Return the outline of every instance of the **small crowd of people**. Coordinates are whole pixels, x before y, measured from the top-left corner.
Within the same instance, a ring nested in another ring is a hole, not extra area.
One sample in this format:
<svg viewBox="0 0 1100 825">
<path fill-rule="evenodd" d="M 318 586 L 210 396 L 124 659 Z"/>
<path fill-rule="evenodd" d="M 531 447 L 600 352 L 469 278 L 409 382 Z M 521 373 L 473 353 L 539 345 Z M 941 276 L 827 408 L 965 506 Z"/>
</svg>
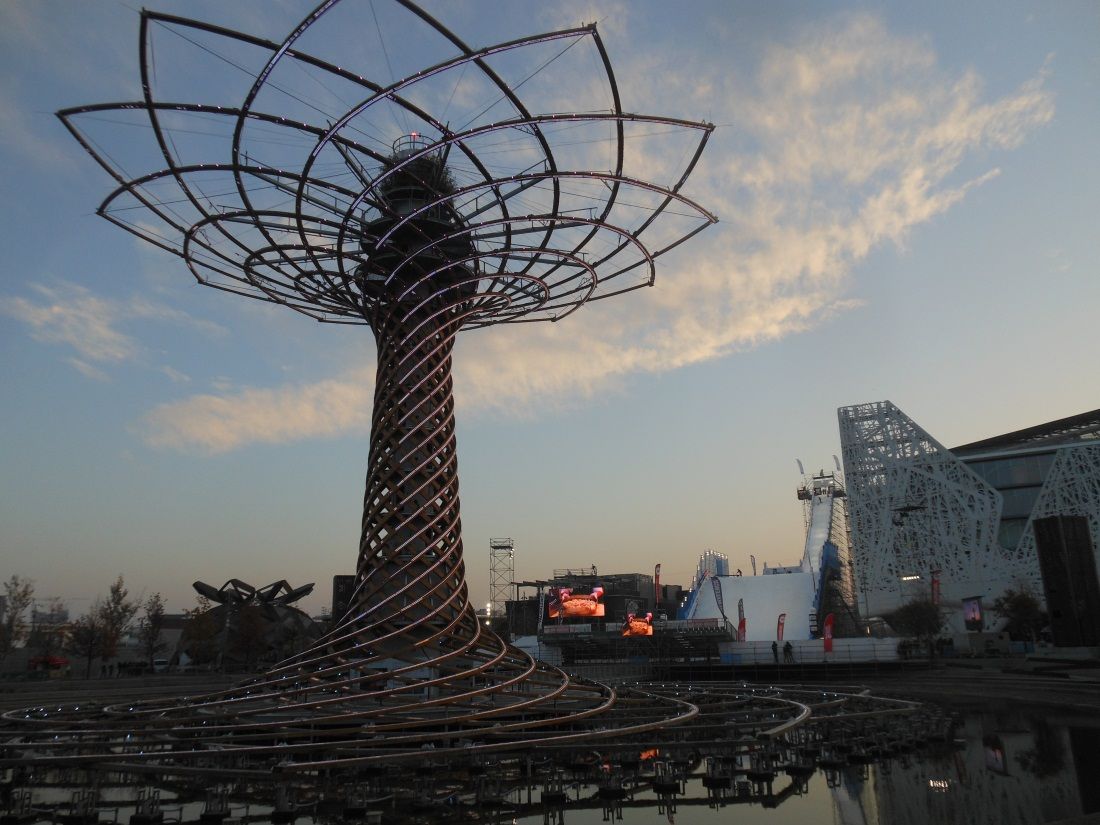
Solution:
<svg viewBox="0 0 1100 825">
<path fill-rule="evenodd" d="M 793 646 L 789 640 L 783 646 L 783 660 L 785 664 L 794 664 L 795 660 L 793 652 Z M 774 660 L 777 665 L 779 662 L 779 647 L 777 641 L 773 641 L 771 646 Z"/>
</svg>

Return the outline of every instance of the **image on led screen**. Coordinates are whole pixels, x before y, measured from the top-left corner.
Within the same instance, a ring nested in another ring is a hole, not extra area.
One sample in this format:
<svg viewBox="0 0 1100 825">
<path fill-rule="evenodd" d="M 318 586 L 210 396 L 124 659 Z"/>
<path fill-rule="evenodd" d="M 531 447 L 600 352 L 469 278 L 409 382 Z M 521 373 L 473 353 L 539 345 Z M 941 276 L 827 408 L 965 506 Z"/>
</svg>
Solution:
<svg viewBox="0 0 1100 825">
<path fill-rule="evenodd" d="M 627 619 L 622 628 L 621 634 L 623 637 L 644 636 L 653 636 L 652 613 L 646 613 L 644 617 L 637 616 L 633 613 L 628 614 Z"/>
<path fill-rule="evenodd" d="M 560 587 L 550 588 L 547 604 L 548 615 L 550 619 L 567 618 L 582 618 L 605 617 L 605 605 L 600 600 L 604 592 L 604 588 L 596 585 L 589 594 L 574 593 L 572 588 Z"/>
</svg>

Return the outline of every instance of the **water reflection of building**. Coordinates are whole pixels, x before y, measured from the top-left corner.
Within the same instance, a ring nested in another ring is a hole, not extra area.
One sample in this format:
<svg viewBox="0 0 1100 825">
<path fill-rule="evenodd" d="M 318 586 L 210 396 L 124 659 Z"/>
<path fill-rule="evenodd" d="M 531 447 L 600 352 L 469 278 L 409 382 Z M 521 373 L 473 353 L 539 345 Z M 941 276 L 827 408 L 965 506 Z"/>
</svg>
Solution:
<svg viewBox="0 0 1100 825">
<path fill-rule="evenodd" d="M 1072 728 L 1036 715 L 1014 713 L 990 713 L 968 717 L 956 733 L 965 744 L 878 765 L 872 766 L 862 788 L 849 782 L 832 790 L 838 821 L 848 825 L 991 825 L 1051 822 L 1100 811 L 1100 801 L 1094 784 L 1100 732 L 1094 728 Z"/>
<path fill-rule="evenodd" d="M 1085 526 L 1072 541 L 1046 551 L 1053 557 L 1070 559 L 1062 567 L 1077 570 L 1084 559 L 1095 573 L 1095 553 L 1100 544 L 1100 410 L 947 449 L 888 400 L 839 408 L 838 414 L 849 501 L 855 574 L 860 607 L 865 615 L 882 615 L 917 595 L 936 594 L 951 611 L 954 629 L 964 630 L 963 607 L 986 607 L 1007 588 L 1027 584 L 1039 595 L 1045 595 L 1040 570 L 1036 523 L 1047 517 L 1076 517 Z M 1073 597 L 1047 591 L 1047 601 Z"/>
</svg>

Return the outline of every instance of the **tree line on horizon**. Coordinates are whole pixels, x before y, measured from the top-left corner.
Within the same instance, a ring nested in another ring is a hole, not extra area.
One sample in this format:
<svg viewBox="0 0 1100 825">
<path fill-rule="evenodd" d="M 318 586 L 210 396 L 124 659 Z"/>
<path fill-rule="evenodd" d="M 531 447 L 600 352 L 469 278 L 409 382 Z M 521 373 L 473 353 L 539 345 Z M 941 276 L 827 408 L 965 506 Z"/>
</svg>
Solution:
<svg viewBox="0 0 1100 825">
<path fill-rule="evenodd" d="M 17 648 L 22 646 L 34 651 L 36 661 L 47 663 L 64 652 L 85 663 L 85 678 L 90 677 L 93 660 L 98 659 L 108 664 L 117 657 L 120 641 L 132 630 L 144 660 L 151 670 L 157 656 L 166 646 L 160 637 L 165 623 L 165 604 L 160 592 L 154 592 L 142 601 L 131 598 L 121 573 L 110 586 L 106 596 L 97 596 L 83 616 L 66 623 L 27 621 L 26 614 L 34 603 L 34 582 L 14 574 L 2 585 L 3 605 L 0 611 L 0 664 Z M 52 598 L 43 614 L 55 616 L 63 612 L 64 606 L 60 599 Z"/>
<path fill-rule="evenodd" d="M 66 610 L 59 598 L 48 599 L 45 611 L 34 611 L 34 582 L 15 574 L 0 586 L 0 665 L 17 648 L 23 647 L 34 654 L 29 661 L 46 669 L 63 653 L 84 664 L 84 678 L 90 678 L 95 660 L 109 667 L 118 656 L 121 640 L 131 633 L 146 667 L 152 672 L 155 659 L 167 646 L 161 637 L 166 621 L 165 603 L 160 593 L 155 592 L 143 599 L 132 598 L 121 573 L 109 587 L 106 595 L 96 597 L 86 612 L 78 618 L 66 621 L 35 621 L 35 616 L 58 616 Z M 200 594 L 193 609 L 183 610 L 184 620 L 180 649 L 185 649 L 189 663 L 199 668 L 253 667 L 265 658 L 283 658 L 299 651 L 309 639 L 293 627 L 279 634 L 273 649 L 269 624 L 258 606 L 245 604 L 234 609 L 230 628 L 226 628 L 227 616 L 219 616 L 209 600 Z"/>
</svg>

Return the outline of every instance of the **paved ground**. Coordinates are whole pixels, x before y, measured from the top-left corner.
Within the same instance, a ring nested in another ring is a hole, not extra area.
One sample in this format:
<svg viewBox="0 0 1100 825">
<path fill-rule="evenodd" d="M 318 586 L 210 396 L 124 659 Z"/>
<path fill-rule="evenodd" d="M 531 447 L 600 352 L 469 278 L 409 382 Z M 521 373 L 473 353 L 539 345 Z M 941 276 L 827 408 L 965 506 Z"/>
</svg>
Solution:
<svg viewBox="0 0 1100 825">
<path fill-rule="evenodd" d="M 992 702 L 1040 707 L 1096 717 L 1100 723 L 1100 667 L 1081 667 L 1074 664 L 1038 663 L 1022 659 L 990 659 L 982 660 L 951 661 L 931 669 L 877 677 L 867 680 L 868 686 L 891 694 L 961 706 L 987 706 Z"/>
</svg>

